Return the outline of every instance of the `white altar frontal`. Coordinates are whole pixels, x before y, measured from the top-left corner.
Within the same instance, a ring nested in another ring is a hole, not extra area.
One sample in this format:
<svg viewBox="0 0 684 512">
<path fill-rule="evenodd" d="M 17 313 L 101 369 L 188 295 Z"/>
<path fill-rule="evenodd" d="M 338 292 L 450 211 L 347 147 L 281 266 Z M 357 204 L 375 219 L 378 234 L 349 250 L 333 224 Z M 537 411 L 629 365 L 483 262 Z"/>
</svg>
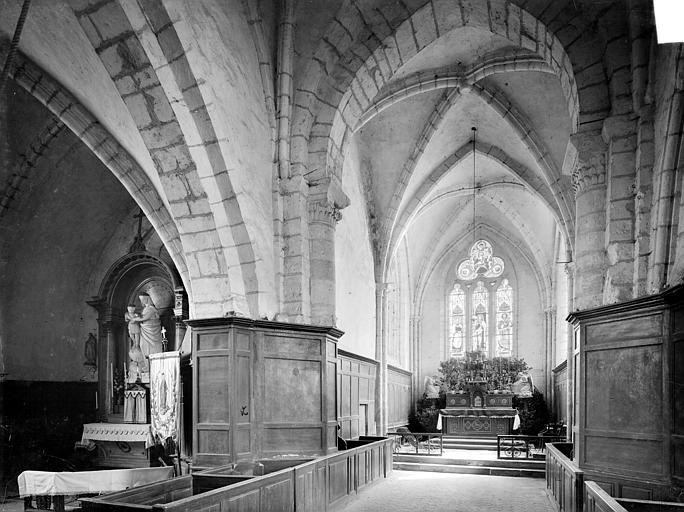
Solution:
<svg viewBox="0 0 684 512">
<path fill-rule="evenodd" d="M 84 426 L 81 444 L 85 446 L 93 442 L 97 445 L 98 455 L 94 463 L 100 467 L 119 468 L 149 467 L 148 449 L 153 445 L 153 438 L 151 433 L 150 424 L 116 423 L 91 423 Z"/>
</svg>

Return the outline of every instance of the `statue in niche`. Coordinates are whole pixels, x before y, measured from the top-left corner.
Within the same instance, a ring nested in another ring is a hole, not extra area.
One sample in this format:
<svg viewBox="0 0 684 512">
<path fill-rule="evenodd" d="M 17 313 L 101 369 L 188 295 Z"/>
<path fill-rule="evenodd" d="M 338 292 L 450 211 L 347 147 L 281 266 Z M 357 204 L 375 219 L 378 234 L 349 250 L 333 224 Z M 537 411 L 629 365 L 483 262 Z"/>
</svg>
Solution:
<svg viewBox="0 0 684 512">
<path fill-rule="evenodd" d="M 142 317 L 136 313 L 136 309 L 134 305 L 129 305 L 124 316 L 128 324 L 128 331 L 131 342 L 131 347 L 129 352 L 130 364 L 128 380 L 131 382 L 135 382 L 140 379 L 142 373 L 147 371 L 147 361 L 140 347 L 141 329 L 140 323 L 133 321 Z"/>
<path fill-rule="evenodd" d="M 85 343 L 84 351 L 85 363 L 84 361 L 85 370 L 84 374 L 81 378 L 81 381 L 96 381 L 97 361 L 97 341 L 95 337 L 92 333 L 89 333 Z"/>
<path fill-rule="evenodd" d="M 139 297 L 143 306 L 143 310 L 140 316 L 133 317 L 130 322 L 138 323 L 140 327 L 140 349 L 146 358 L 150 354 L 162 352 L 162 336 L 160 316 L 158 311 L 154 305 L 150 296 L 146 293 L 142 293 Z"/>
</svg>

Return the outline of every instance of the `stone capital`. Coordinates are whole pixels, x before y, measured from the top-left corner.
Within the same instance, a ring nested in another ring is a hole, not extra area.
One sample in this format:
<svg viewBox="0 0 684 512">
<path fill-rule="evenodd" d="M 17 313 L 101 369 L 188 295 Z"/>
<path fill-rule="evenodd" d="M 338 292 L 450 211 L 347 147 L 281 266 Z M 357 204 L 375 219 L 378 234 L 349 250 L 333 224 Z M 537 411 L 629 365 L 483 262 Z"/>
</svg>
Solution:
<svg viewBox="0 0 684 512">
<path fill-rule="evenodd" d="M 571 136 L 569 144 L 573 146 L 576 153 L 575 166 L 572 172 L 572 184 L 576 196 L 578 196 L 588 189 L 596 186 L 605 185 L 606 173 L 606 156 L 607 146 L 602 137 L 600 131 L 589 131 L 575 134 Z"/>
<path fill-rule="evenodd" d="M 333 204 L 324 199 L 322 200 L 308 202 L 308 207 L 309 221 L 312 223 L 324 223 L 333 226 L 340 220 L 342 216 L 339 208 L 338 208 Z"/>
</svg>

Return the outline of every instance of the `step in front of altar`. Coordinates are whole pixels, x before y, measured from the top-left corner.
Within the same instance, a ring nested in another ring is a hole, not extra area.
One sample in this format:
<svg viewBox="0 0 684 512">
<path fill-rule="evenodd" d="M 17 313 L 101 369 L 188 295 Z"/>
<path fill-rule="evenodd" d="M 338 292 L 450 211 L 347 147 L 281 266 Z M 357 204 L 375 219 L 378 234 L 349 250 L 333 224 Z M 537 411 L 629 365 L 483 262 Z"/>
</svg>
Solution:
<svg viewBox="0 0 684 512">
<path fill-rule="evenodd" d="M 451 458 L 444 457 L 405 455 L 395 455 L 393 459 L 393 466 L 394 470 L 471 474 L 485 475 L 541 478 L 545 478 L 545 462 L 530 460 L 499 460 Z"/>
<path fill-rule="evenodd" d="M 486 437 L 479 437 L 471 436 L 467 437 L 452 435 L 443 435 L 443 449 L 450 449 L 475 450 L 487 450 L 496 452 L 497 448 L 497 441 L 496 436 Z"/>
</svg>

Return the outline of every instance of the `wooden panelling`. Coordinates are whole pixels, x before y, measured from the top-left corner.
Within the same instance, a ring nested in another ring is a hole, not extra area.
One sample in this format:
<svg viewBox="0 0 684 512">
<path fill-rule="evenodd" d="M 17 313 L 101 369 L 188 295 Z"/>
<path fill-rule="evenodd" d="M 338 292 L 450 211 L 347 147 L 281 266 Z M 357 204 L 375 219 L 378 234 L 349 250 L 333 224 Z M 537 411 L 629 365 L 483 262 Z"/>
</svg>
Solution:
<svg viewBox="0 0 684 512">
<path fill-rule="evenodd" d="M 339 351 L 339 361 L 338 384 L 340 391 L 340 406 L 339 415 L 342 428 L 341 437 L 348 439 L 354 439 L 359 436 L 375 433 L 375 384 L 377 364 L 373 361 L 355 355 L 347 352 Z"/>
<path fill-rule="evenodd" d="M 264 408 L 264 421 L 278 421 L 282 422 L 295 421 L 300 422 L 304 421 L 321 422 L 321 363 L 316 361 L 306 361 L 268 358 L 264 358 L 265 394 L 267 403 Z"/>
<path fill-rule="evenodd" d="M 267 454 L 288 453 L 315 453 L 320 450 L 322 433 L 320 427 L 298 427 L 286 424 L 272 425 L 264 424 L 262 434 L 262 451 Z"/>
<path fill-rule="evenodd" d="M 233 317 L 189 321 L 193 335 L 193 434 L 195 465 L 203 466 L 284 453 L 324 454 L 336 449 L 337 389 L 337 365 L 336 340 L 342 333 L 333 328 L 262 321 Z"/>
<path fill-rule="evenodd" d="M 574 462 L 563 453 L 560 449 L 567 449 L 573 445 L 569 443 L 555 443 L 546 445 L 546 489 L 547 493 L 559 512 L 583 512 L 583 495 L 584 473 Z"/>
<path fill-rule="evenodd" d="M 197 350 L 227 349 L 229 339 L 226 333 L 214 331 L 210 331 L 197 336 Z"/>
<path fill-rule="evenodd" d="M 196 400 L 198 408 L 197 423 L 223 423 L 228 424 L 230 420 L 229 399 L 229 390 L 224 384 L 230 373 L 230 362 L 228 356 L 199 357 L 195 367 L 197 378 Z"/>
<path fill-rule="evenodd" d="M 588 325 L 586 331 L 586 342 L 587 346 L 606 343 L 614 341 L 621 343 L 627 340 L 660 338 L 663 334 L 663 315 L 659 311 L 653 314 L 641 315 L 630 318 L 624 318 L 619 321 L 610 321 L 598 322 Z"/>
<path fill-rule="evenodd" d="M 388 426 L 391 429 L 408 424 L 408 417 L 411 410 L 412 394 L 411 373 L 391 367 L 388 367 Z"/>
<path fill-rule="evenodd" d="M 673 481 L 681 477 L 684 484 L 684 461 L 678 432 L 684 431 L 684 395 L 681 391 L 684 386 L 684 350 L 679 349 L 683 324 L 677 317 L 684 298 L 684 286 L 676 286 L 658 294 L 623 303 L 573 313 L 567 318 L 573 325 L 579 350 L 575 362 L 577 388 L 574 401 L 575 445 L 578 466 L 585 471 L 585 476 L 619 499 L 624 495 L 659 498 L 668 494 Z"/>
<path fill-rule="evenodd" d="M 604 470 L 626 475 L 640 475 L 656 477 L 660 476 L 664 473 L 663 446 L 662 441 L 639 439 L 623 439 L 614 437 L 594 436 L 587 434 L 584 438 L 584 463 L 586 468 Z M 636 465 L 634 461 L 640 461 Z"/>
<path fill-rule="evenodd" d="M 648 345 L 632 347 L 617 347 L 613 349 L 591 351 L 587 349 L 584 361 L 584 384 L 587 390 L 585 406 L 585 428 L 608 430 L 619 432 L 662 433 L 662 395 L 663 377 L 661 345 Z"/>
<path fill-rule="evenodd" d="M 624 508 L 595 482 L 589 481 L 585 483 L 585 512 L 626 512 L 628 511 Z"/>
</svg>

